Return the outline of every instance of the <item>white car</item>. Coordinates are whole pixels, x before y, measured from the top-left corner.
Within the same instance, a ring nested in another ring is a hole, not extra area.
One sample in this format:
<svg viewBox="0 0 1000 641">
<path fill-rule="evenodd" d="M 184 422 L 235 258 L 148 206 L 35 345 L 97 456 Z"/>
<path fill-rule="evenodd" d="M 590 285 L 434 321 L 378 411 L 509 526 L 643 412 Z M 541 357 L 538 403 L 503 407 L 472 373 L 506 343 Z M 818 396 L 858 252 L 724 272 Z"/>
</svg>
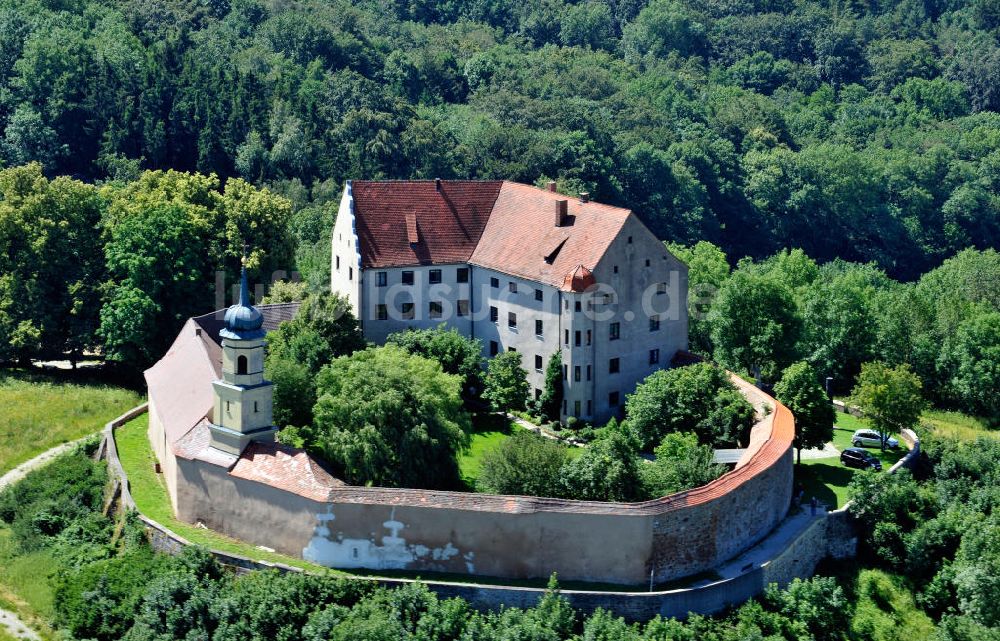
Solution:
<svg viewBox="0 0 1000 641">
<path fill-rule="evenodd" d="M 879 433 L 873 430 L 867 429 L 862 429 L 854 432 L 852 436 L 852 444 L 856 447 L 881 447 L 881 437 Z M 888 448 L 895 449 L 899 446 L 899 440 L 889 437 L 886 444 Z"/>
</svg>

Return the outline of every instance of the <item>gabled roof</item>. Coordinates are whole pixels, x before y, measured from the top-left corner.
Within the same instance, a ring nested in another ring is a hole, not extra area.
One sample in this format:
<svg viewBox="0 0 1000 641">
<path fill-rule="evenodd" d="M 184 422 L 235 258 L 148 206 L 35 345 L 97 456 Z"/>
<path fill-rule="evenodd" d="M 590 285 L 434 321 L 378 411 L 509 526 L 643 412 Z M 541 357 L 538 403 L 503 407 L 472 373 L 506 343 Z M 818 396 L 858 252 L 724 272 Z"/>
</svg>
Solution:
<svg viewBox="0 0 1000 641">
<path fill-rule="evenodd" d="M 504 181 L 480 242 L 470 259 L 470 263 L 567 290 L 567 278 L 580 266 L 592 271 L 618 234 L 630 214 L 630 210 L 593 202 L 588 202 L 524 184 Z M 555 226 L 556 201 L 568 200 L 566 221 L 563 225 Z"/>
<path fill-rule="evenodd" d="M 466 262 L 479 241 L 501 187 L 501 181 L 352 181 L 352 188 L 356 227 L 364 268 Z"/>
<path fill-rule="evenodd" d="M 363 268 L 395 267 L 466 262 L 562 289 L 578 265 L 593 271 L 631 212 L 627 209 L 581 200 L 531 186 L 507 181 L 444 181 L 353 181 L 351 189 Z M 568 201 L 564 224 L 555 225 L 557 201 Z"/>
</svg>

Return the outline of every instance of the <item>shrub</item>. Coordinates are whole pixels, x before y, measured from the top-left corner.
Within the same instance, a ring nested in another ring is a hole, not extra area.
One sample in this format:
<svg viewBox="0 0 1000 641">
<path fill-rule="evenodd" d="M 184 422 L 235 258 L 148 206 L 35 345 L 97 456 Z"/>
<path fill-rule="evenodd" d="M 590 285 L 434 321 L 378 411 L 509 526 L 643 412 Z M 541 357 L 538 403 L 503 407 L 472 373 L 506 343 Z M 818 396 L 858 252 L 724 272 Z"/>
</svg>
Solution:
<svg viewBox="0 0 1000 641">
<path fill-rule="evenodd" d="M 559 491 L 558 482 L 561 468 L 568 459 L 565 447 L 556 442 L 524 430 L 518 430 L 498 446 L 484 454 L 477 483 L 477 490 L 488 493 L 539 496 L 551 496 Z"/>
</svg>

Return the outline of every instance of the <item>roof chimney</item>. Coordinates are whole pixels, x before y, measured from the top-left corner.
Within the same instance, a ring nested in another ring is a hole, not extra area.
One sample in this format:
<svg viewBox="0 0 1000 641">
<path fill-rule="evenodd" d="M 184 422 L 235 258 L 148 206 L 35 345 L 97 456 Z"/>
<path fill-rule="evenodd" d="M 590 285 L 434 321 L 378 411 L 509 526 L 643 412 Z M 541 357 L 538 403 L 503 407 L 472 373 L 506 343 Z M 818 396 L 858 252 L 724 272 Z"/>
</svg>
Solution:
<svg viewBox="0 0 1000 641">
<path fill-rule="evenodd" d="M 557 185 L 556 181 L 548 181 L 546 185 L 547 192 L 548 191 L 554 193 L 556 192 L 556 185 Z"/>
<path fill-rule="evenodd" d="M 555 226 L 558 227 L 563 226 L 566 220 L 567 215 L 568 201 L 564 199 L 555 200 Z"/>
<path fill-rule="evenodd" d="M 442 182 L 440 178 L 435 178 L 435 187 L 437 192 L 441 192 L 442 188 Z"/>
<path fill-rule="evenodd" d="M 590 199 L 590 195 L 589 192 L 580 192 L 579 194 L 579 198 L 582 204 L 583 203 L 588 203 Z"/>
</svg>

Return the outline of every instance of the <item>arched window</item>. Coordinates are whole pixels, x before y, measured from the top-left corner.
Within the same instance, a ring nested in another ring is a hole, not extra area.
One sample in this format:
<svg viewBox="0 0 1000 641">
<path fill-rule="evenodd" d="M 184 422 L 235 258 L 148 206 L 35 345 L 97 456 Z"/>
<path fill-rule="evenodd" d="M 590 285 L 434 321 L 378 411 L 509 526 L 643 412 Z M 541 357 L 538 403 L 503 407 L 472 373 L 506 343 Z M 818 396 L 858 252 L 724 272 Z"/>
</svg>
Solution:
<svg viewBox="0 0 1000 641">
<path fill-rule="evenodd" d="M 247 374 L 247 356 L 240 355 L 237 360 L 237 375 L 243 375 Z"/>
</svg>

